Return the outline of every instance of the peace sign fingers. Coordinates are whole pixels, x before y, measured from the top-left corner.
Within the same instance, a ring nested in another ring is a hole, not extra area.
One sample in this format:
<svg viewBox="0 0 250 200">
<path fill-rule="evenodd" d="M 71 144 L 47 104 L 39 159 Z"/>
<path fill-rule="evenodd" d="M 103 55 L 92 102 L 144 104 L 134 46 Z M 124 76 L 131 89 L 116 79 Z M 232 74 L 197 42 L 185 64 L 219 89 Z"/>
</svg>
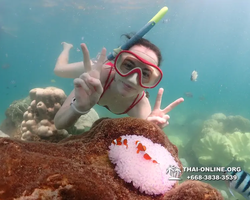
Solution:
<svg viewBox="0 0 250 200">
<path fill-rule="evenodd" d="M 178 105 L 184 101 L 184 99 L 182 98 L 180 98 L 176 100 L 170 104 L 165 108 L 162 111 L 161 109 L 161 105 L 162 97 L 164 90 L 163 88 L 160 88 L 158 92 L 158 94 L 156 100 L 155 105 L 153 110 L 156 111 L 156 110 L 160 110 L 165 114 L 169 112 Z"/>
<path fill-rule="evenodd" d="M 107 59 L 106 54 L 106 48 L 103 48 L 99 57 L 97 61 L 96 71 L 97 70 L 100 72 L 102 68 L 102 66 L 106 60 Z"/>
<path fill-rule="evenodd" d="M 102 68 L 106 58 L 106 50 L 107 49 L 103 48 L 101 53 L 97 61 L 98 62 L 94 64 L 92 68 L 93 68 L 91 72 L 89 74 L 93 77 L 99 79 L 100 79 L 101 73 Z"/>
<path fill-rule="evenodd" d="M 85 73 L 87 73 L 91 76 L 98 79 L 100 78 L 100 74 L 102 69 L 102 67 L 106 59 L 106 50 L 107 49 L 103 48 L 99 57 L 97 61 L 93 66 L 92 68 L 91 63 L 91 61 L 88 49 L 85 43 L 82 43 L 81 46 L 83 54 L 83 58 L 84 58 L 83 62 L 84 62 Z"/>
<path fill-rule="evenodd" d="M 176 100 L 170 104 L 165 108 L 162 110 L 164 114 L 168 113 L 169 112 L 178 105 L 184 101 L 184 99 L 182 98 L 180 98 Z"/>
<path fill-rule="evenodd" d="M 184 99 L 182 98 L 180 98 L 170 104 L 165 108 L 162 111 L 161 109 L 161 105 L 162 97 L 164 90 L 163 88 L 160 88 L 158 92 L 157 97 L 156 99 L 154 108 L 151 113 L 147 118 L 148 121 L 151 121 L 155 123 L 160 127 L 162 128 L 167 125 L 169 124 L 168 119 L 169 119 L 169 115 L 166 114 L 169 112 L 178 105 L 184 101 Z"/>
<path fill-rule="evenodd" d="M 81 47 L 83 54 L 83 60 L 84 64 L 85 72 L 87 72 L 91 71 L 91 63 L 90 59 L 89 52 L 85 43 L 83 43 L 82 42 Z"/>
<path fill-rule="evenodd" d="M 160 88 L 158 92 L 157 99 L 156 97 L 155 105 L 153 110 L 158 110 L 159 109 L 160 111 L 162 97 L 164 90 L 163 88 Z"/>
</svg>

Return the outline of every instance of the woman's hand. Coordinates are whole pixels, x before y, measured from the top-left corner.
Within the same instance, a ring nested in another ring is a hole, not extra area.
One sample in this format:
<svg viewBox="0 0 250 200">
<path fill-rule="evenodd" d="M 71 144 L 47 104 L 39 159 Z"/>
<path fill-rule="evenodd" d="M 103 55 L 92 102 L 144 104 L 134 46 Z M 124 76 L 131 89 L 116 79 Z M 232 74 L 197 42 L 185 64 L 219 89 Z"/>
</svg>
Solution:
<svg viewBox="0 0 250 200">
<path fill-rule="evenodd" d="M 155 123 L 161 128 L 163 128 L 169 124 L 168 120 L 169 120 L 170 116 L 166 114 L 169 112 L 175 107 L 184 101 L 183 97 L 176 100 L 170 104 L 162 110 L 160 109 L 161 105 L 161 102 L 164 89 L 162 88 L 160 88 L 158 92 L 158 93 L 155 104 L 154 108 L 151 113 L 147 118 L 147 120 Z"/>
<path fill-rule="evenodd" d="M 91 67 L 91 62 L 88 49 L 87 48 L 86 44 L 81 44 L 81 48 L 83 53 L 84 60 L 83 58 L 85 72 L 78 78 L 77 77 L 74 81 L 75 93 L 75 100 L 76 98 L 75 106 L 79 111 L 84 112 L 89 110 L 98 102 L 101 95 L 103 91 L 103 88 L 100 80 L 100 76 L 102 68 L 103 65 L 106 59 L 106 50 L 104 47 L 96 63 L 92 66 Z"/>
</svg>

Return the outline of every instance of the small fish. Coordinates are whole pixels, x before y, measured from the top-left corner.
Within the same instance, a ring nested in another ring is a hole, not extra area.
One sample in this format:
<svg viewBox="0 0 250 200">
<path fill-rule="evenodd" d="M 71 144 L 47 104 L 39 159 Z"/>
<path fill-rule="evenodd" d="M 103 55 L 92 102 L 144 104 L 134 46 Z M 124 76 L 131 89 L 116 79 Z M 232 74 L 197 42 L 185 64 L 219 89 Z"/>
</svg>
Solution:
<svg viewBox="0 0 250 200">
<path fill-rule="evenodd" d="M 4 64 L 0 67 L 3 69 L 6 69 L 10 67 L 10 65 L 8 64 Z"/>
<path fill-rule="evenodd" d="M 56 81 L 57 80 L 51 79 L 51 83 L 55 83 Z"/>
<path fill-rule="evenodd" d="M 151 162 L 155 163 L 159 163 L 155 160 L 153 160 L 152 159 L 151 156 L 149 156 L 146 152 L 143 157 L 147 160 L 151 160 L 153 161 Z"/>
<path fill-rule="evenodd" d="M 122 139 L 122 137 L 120 137 L 116 139 L 111 142 L 115 145 L 125 145 L 126 147 L 127 148 L 128 148 L 127 139 Z"/>
<path fill-rule="evenodd" d="M 15 85 L 16 83 L 16 81 L 15 80 L 11 80 L 10 83 L 10 84 Z"/>
<path fill-rule="evenodd" d="M 82 35 L 81 40 L 84 40 L 84 37 Z"/>
<path fill-rule="evenodd" d="M 152 160 L 153 163 L 159 163 L 157 161 L 152 159 L 151 156 L 147 155 L 149 154 L 145 152 L 146 150 L 146 146 L 142 145 L 143 144 L 139 141 L 137 141 L 135 142 L 137 149 L 137 153 L 141 152 L 140 151 L 144 152 L 143 157 L 144 159 L 148 160 Z"/>
<path fill-rule="evenodd" d="M 187 97 L 192 98 L 193 96 L 194 95 L 190 92 L 186 92 L 183 94 Z"/>
<path fill-rule="evenodd" d="M 197 81 L 198 76 L 198 72 L 195 70 L 194 70 L 191 75 L 191 81 Z"/>
<path fill-rule="evenodd" d="M 171 20 L 169 19 L 164 19 L 163 18 L 162 23 L 167 23 Z"/>
<path fill-rule="evenodd" d="M 75 50 L 78 52 L 80 52 L 80 49 L 78 48 Z"/>
<path fill-rule="evenodd" d="M 203 95 L 199 97 L 199 100 L 203 101 L 204 99 L 205 101 L 205 97 Z"/>
<path fill-rule="evenodd" d="M 146 151 L 146 146 L 143 146 L 141 142 L 140 141 L 136 141 L 135 144 L 136 144 L 137 152 L 138 153 L 141 151 Z"/>
<path fill-rule="evenodd" d="M 242 170 L 242 171 L 238 172 L 234 171 L 232 172 L 227 172 L 224 174 L 232 175 L 232 176 L 236 175 L 238 177 L 237 180 L 226 181 L 226 183 L 228 187 L 231 194 L 235 197 L 231 189 L 233 189 L 243 196 L 248 200 L 250 200 L 250 174 Z"/>
</svg>

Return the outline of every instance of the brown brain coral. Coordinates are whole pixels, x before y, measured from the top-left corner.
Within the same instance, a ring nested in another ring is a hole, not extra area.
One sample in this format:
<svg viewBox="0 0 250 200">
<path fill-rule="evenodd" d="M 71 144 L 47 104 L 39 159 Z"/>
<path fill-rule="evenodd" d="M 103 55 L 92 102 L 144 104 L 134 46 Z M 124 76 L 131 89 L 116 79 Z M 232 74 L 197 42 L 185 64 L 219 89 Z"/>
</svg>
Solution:
<svg viewBox="0 0 250 200">
<path fill-rule="evenodd" d="M 178 157 L 178 149 L 168 139 L 162 130 L 159 129 L 156 125 L 145 120 L 132 118 L 107 119 L 101 119 L 95 122 L 92 128 L 86 133 L 68 138 L 58 143 L 30 142 L 16 140 L 9 138 L 0 138 L 0 152 L 9 152 L 0 154 L 0 163 L 5 163 L 0 166 L 0 199 L 8 200 L 17 199 L 27 200 L 52 199 L 83 200 L 108 200 L 112 199 L 123 200 L 149 200 L 153 199 L 158 200 L 223 200 L 220 194 L 216 189 L 205 183 L 197 181 L 184 181 L 181 185 L 175 184 L 170 190 L 163 194 L 154 196 L 139 192 L 131 183 L 127 183 L 116 174 L 115 165 L 110 162 L 108 155 L 108 150 L 113 140 L 123 135 L 133 135 L 142 136 L 149 139 L 154 143 L 159 144 L 169 152 L 182 170 L 182 167 Z M 147 152 L 160 162 L 153 152 Z M 148 150 L 152 149 L 147 144 Z M 147 173 L 151 173 L 150 168 Z"/>
</svg>

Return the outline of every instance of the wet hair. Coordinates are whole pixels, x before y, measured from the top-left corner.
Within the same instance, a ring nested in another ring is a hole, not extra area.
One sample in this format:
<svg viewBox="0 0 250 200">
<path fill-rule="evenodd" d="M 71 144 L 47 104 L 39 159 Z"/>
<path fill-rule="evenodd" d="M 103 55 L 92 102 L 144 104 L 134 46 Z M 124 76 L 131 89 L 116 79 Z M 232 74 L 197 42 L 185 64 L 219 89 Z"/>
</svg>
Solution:
<svg viewBox="0 0 250 200">
<path fill-rule="evenodd" d="M 162 61 L 162 57 L 160 49 L 155 45 L 148 40 L 144 38 L 139 39 L 137 42 L 135 42 L 133 46 L 136 45 L 140 45 L 146 47 L 151 50 L 154 51 L 157 56 L 158 60 L 158 66 L 160 66 Z M 128 39 L 129 39 L 135 35 L 135 33 L 131 33 L 129 34 L 125 34 L 121 35 L 124 36 Z"/>
</svg>

